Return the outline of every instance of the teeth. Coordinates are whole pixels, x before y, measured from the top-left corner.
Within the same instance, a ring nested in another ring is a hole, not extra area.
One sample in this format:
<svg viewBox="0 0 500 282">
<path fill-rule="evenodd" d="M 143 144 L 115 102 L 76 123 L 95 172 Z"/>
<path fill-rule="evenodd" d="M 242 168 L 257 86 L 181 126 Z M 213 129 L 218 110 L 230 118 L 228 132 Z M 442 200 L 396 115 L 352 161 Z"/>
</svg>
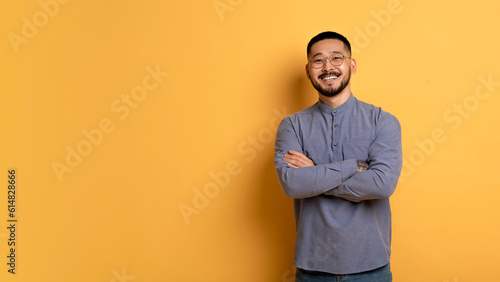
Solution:
<svg viewBox="0 0 500 282">
<path fill-rule="evenodd" d="M 337 76 L 331 76 L 323 78 L 323 80 L 328 81 L 332 80 L 337 78 Z"/>
</svg>

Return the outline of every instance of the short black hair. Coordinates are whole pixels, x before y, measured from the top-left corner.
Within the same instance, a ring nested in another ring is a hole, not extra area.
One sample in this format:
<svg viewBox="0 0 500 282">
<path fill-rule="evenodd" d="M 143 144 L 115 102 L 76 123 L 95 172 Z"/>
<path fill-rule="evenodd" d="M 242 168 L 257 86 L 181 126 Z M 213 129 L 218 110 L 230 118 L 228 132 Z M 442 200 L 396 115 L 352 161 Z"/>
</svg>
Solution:
<svg viewBox="0 0 500 282">
<path fill-rule="evenodd" d="M 351 46 L 347 38 L 340 34 L 335 32 L 329 31 L 324 32 L 320 33 L 312 38 L 309 42 L 307 46 L 307 55 L 309 58 L 311 48 L 313 44 L 322 40 L 329 39 L 337 39 L 343 42 L 344 43 L 344 47 L 349 53 L 350 56 L 351 54 Z"/>
</svg>

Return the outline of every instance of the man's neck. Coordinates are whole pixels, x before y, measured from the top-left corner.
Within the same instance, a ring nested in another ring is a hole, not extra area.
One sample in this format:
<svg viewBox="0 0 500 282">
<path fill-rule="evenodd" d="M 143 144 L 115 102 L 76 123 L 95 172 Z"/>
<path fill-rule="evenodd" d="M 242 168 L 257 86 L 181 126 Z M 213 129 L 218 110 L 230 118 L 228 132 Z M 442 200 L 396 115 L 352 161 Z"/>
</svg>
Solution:
<svg viewBox="0 0 500 282">
<path fill-rule="evenodd" d="M 327 97 L 321 94 L 319 94 L 319 99 L 326 105 L 330 107 L 334 108 L 338 107 L 343 104 L 350 98 L 351 94 L 350 88 L 346 87 L 342 92 L 332 97 Z"/>
</svg>

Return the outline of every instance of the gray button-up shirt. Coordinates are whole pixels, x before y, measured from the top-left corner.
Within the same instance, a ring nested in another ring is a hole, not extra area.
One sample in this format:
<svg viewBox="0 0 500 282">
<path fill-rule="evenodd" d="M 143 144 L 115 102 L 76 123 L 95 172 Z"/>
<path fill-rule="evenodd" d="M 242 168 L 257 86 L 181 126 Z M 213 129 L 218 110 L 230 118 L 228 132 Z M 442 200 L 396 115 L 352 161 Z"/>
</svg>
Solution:
<svg viewBox="0 0 500 282">
<path fill-rule="evenodd" d="M 295 266 L 302 269 L 340 274 L 347 274 L 367 271 L 386 265 L 390 258 L 391 230 L 391 215 L 389 197 L 394 191 L 402 168 L 401 137 L 401 129 L 398 120 L 392 115 L 372 105 L 359 101 L 352 95 L 345 103 L 336 108 L 332 108 L 319 101 L 312 106 L 282 120 L 278 129 L 275 146 L 275 166 L 280 183 L 286 195 L 295 199 L 294 203 L 297 234 L 295 252 Z M 314 162 L 315 166 L 299 168 L 290 167 L 283 161 L 284 155 L 290 150 L 295 150 L 303 153 Z M 368 170 L 357 173 L 357 160 L 369 163 Z"/>
</svg>

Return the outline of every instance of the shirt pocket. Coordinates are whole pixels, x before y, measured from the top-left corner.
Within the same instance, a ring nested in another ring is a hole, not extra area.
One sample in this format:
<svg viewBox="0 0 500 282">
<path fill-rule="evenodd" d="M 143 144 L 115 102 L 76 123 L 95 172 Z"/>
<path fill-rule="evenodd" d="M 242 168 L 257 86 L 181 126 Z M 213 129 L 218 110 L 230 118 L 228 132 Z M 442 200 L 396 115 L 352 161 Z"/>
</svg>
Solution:
<svg viewBox="0 0 500 282">
<path fill-rule="evenodd" d="M 369 148 L 371 144 L 371 140 L 370 137 L 366 137 L 358 136 L 350 137 L 348 136 L 345 141 L 343 145 L 343 149 L 342 151 L 344 160 L 353 159 L 367 162 L 369 153 Z"/>
</svg>

